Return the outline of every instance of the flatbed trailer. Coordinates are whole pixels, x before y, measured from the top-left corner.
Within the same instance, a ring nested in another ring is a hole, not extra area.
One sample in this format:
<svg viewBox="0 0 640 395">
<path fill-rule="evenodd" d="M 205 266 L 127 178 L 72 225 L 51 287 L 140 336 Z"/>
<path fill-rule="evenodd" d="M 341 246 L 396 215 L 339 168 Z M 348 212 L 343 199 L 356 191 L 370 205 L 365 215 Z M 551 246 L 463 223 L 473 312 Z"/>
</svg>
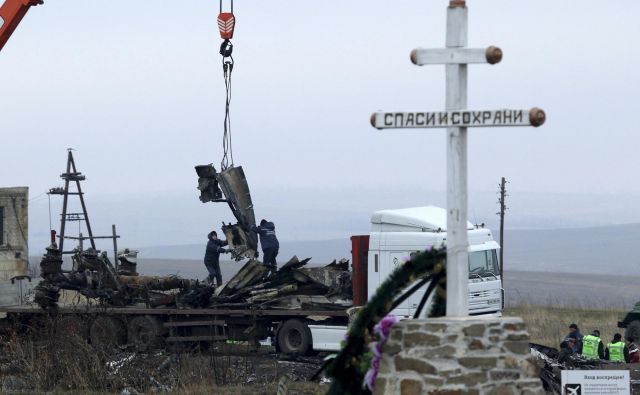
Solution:
<svg viewBox="0 0 640 395">
<path fill-rule="evenodd" d="M 54 336 L 80 335 L 96 347 L 108 347 L 130 345 L 141 351 L 181 344 L 192 344 L 209 345 L 216 342 L 235 341 L 246 341 L 251 346 L 257 347 L 263 339 L 274 338 L 276 350 L 286 354 L 303 355 L 314 349 L 314 344 L 310 327 L 347 327 L 348 317 L 346 310 L 313 310 L 214 308 L 185 308 L 108 307 L 87 305 L 78 305 L 50 309 L 42 309 L 36 306 L 22 306 L 0 307 L 0 314 L 7 316 L 0 320 L 0 332 L 10 330 L 21 333 L 51 329 Z"/>
</svg>

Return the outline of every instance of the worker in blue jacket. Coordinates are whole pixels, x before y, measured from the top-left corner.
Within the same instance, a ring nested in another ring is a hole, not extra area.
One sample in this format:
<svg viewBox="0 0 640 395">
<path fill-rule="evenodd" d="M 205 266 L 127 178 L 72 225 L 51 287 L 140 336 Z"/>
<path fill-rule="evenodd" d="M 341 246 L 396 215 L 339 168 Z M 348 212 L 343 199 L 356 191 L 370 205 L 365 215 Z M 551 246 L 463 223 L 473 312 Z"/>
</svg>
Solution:
<svg viewBox="0 0 640 395">
<path fill-rule="evenodd" d="M 217 232 L 213 231 L 208 234 L 208 242 L 206 248 L 204 259 L 204 263 L 209 273 L 208 280 L 211 284 L 215 278 L 217 287 L 218 286 L 222 285 L 222 278 L 219 260 L 220 253 L 226 253 L 230 251 L 222 247 L 228 245 L 228 241 L 218 239 Z"/>
<path fill-rule="evenodd" d="M 273 271 L 277 270 L 276 256 L 278 255 L 279 247 L 279 243 L 276 236 L 274 223 L 266 220 L 262 219 L 259 226 L 252 226 L 251 230 L 259 235 L 263 253 L 263 264 L 268 267 Z"/>
</svg>

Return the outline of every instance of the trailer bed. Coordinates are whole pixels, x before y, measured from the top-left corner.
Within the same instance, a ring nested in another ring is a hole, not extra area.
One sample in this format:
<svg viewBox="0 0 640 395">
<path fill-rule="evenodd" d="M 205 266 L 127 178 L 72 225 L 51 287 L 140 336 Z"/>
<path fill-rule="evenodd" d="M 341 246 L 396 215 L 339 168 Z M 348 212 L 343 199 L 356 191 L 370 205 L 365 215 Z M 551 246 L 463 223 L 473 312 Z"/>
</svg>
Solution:
<svg viewBox="0 0 640 395">
<path fill-rule="evenodd" d="M 131 314 L 136 315 L 175 315 L 188 316 L 201 315 L 246 316 L 273 317 L 275 316 L 320 317 L 348 317 L 346 310 L 320 310 L 268 309 L 239 309 L 207 308 L 199 309 L 153 308 L 129 307 L 109 307 L 89 306 L 59 307 L 55 309 L 45 309 L 35 306 L 9 306 L 7 307 L 0 307 L 0 313 L 57 314 L 80 314 L 95 313 L 121 315 Z"/>
</svg>

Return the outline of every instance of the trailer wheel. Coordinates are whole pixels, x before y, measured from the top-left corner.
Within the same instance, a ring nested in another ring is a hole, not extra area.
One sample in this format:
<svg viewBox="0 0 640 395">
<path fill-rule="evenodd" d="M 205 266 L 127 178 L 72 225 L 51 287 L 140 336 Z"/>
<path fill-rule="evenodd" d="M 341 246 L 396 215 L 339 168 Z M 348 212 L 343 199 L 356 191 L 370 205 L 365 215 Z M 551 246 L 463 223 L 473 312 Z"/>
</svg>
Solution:
<svg viewBox="0 0 640 395">
<path fill-rule="evenodd" d="M 128 331 L 129 342 L 139 351 L 147 351 L 159 348 L 163 345 L 163 330 L 162 323 L 154 317 L 148 316 L 139 316 L 134 318 L 129 322 Z"/>
<path fill-rule="evenodd" d="M 634 320 L 627 325 L 625 333 L 625 338 L 630 337 L 634 338 L 634 342 L 639 340 L 640 338 L 640 320 Z"/>
<path fill-rule="evenodd" d="M 85 340 L 87 340 L 89 333 L 88 328 L 85 321 L 79 316 L 65 316 L 61 317 L 58 317 L 55 322 L 56 335 L 62 338 L 79 337 Z"/>
<path fill-rule="evenodd" d="M 305 355 L 311 349 L 311 332 L 307 325 L 303 322 L 297 319 L 289 319 L 282 324 L 279 329 L 277 335 L 277 341 L 278 349 L 283 353 L 289 355 Z"/>
<path fill-rule="evenodd" d="M 92 345 L 96 348 L 104 350 L 109 350 L 126 343 L 126 330 L 122 321 L 112 317 L 102 316 L 98 316 L 93 321 L 89 330 L 89 338 Z"/>
</svg>

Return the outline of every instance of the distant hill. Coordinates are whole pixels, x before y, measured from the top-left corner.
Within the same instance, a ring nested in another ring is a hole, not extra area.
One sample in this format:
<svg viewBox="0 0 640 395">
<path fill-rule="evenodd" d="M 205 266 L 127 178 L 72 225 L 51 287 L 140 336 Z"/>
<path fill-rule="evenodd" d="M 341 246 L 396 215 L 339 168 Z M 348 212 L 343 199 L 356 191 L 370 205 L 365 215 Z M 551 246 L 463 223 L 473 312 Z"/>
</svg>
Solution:
<svg viewBox="0 0 640 395">
<path fill-rule="evenodd" d="M 585 228 L 545 230 L 517 230 L 505 232 L 505 258 L 505 268 L 517 270 L 559 272 L 570 272 L 583 274 L 640 275 L 640 257 L 636 248 L 640 243 L 640 224 L 621 225 Z M 500 236 L 496 233 L 496 240 Z"/>
<path fill-rule="evenodd" d="M 640 224 L 628 224 L 599 227 L 540 230 L 510 230 L 505 233 L 505 268 L 511 270 L 605 274 L 614 275 L 640 275 L 640 257 L 635 247 L 640 244 Z M 312 262 L 319 264 L 344 257 L 350 258 L 350 239 L 339 239 L 308 241 L 281 241 L 279 261 L 284 261 L 295 255 L 301 258 L 312 257 Z M 166 246 L 153 246 L 140 248 L 140 259 L 185 259 L 202 260 L 205 246 L 204 244 L 197 244 Z M 499 233 L 494 231 L 494 237 L 499 241 Z"/>
</svg>

